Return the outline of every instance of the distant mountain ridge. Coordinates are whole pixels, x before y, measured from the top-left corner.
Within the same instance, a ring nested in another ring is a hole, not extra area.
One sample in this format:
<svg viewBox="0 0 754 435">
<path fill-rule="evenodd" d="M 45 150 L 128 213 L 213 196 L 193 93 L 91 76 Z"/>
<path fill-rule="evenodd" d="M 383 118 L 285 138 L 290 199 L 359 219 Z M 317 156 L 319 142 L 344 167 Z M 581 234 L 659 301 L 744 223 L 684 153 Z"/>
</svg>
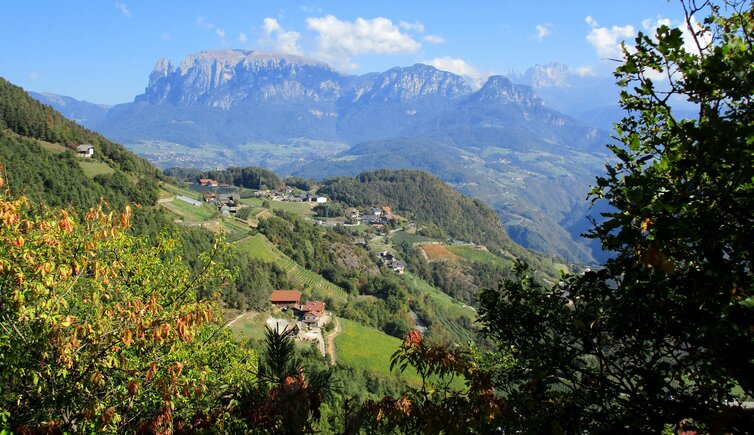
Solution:
<svg viewBox="0 0 754 435">
<path fill-rule="evenodd" d="M 602 170 L 605 159 L 604 144 L 609 141 L 609 135 L 550 108 L 531 86 L 522 85 L 502 76 L 491 76 L 478 90 L 471 87 L 463 77 L 422 64 L 355 76 L 342 73 L 325 64 L 298 56 L 242 50 L 214 50 L 189 55 L 176 65 L 164 58 L 156 63 L 145 91 L 132 102 L 113 106 L 96 129 L 162 167 L 191 166 L 212 169 L 225 166 L 252 165 L 267 167 L 283 175 L 291 174 L 321 179 L 383 168 L 426 170 L 452 184 L 464 193 L 484 200 L 497 211 L 514 240 L 527 246 L 580 264 L 594 261 L 588 250 L 560 223 L 575 222 L 587 212 L 584 198 L 589 185 Z"/>
</svg>

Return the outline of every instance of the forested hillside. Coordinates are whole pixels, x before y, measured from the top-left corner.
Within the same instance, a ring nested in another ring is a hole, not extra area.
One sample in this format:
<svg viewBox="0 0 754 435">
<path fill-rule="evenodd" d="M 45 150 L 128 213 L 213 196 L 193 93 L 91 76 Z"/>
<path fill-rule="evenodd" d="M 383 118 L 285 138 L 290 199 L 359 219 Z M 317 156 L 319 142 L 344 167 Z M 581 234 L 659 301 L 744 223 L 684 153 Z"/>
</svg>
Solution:
<svg viewBox="0 0 754 435">
<path fill-rule="evenodd" d="M 68 120 L 51 108 L 31 98 L 20 88 L 0 78 L 0 159 L 12 193 L 23 193 L 38 202 L 57 207 L 72 207 L 78 210 L 85 210 L 98 204 L 102 198 L 115 208 L 122 208 L 128 201 L 143 205 L 153 205 L 157 198 L 157 178 L 159 174 L 151 164 L 117 144 Z M 81 144 L 92 144 L 95 150 L 94 158 L 82 159 L 75 155 L 75 148 Z"/>
<path fill-rule="evenodd" d="M 389 206 L 396 212 L 431 225 L 430 235 L 440 238 L 451 238 L 486 246 L 498 255 L 508 254 L 541 266 L 541 270 L 557 276 L 557 271 L 541 264 L 538 258 L 509 238 L 496 213 L 488 206 L 479 200 L 469 198 L 458 193 L 441 180 L 425 172 L 413 170 L 379 170 L 362 173 L 354 177 L 338 177 L 323 181 L 320 192 L 335 199 L 357 207 L 372 207 Z"/>
</svg>

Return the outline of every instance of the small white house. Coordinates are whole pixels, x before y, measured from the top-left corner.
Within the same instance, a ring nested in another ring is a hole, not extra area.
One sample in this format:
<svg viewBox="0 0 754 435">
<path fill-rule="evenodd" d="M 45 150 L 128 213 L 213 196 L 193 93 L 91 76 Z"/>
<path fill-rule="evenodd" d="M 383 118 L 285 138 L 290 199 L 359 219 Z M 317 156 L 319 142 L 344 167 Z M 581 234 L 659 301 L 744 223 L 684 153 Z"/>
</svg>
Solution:
<svg viewBox="0 0 754 435">
<path fill-rule="evenodd" d="M 319 196 L 317 197 L 316 197 L 315 201 L 320 204 L 327 203 L 327 198 L 325 197 Z"/>
<path fill-rule="evenodd" d="M 93 155 L 94 151 L 94 147 L 90 144 L 82 144 L 77 147 L 77 152 L 78 156 L 87 158 L 91 158 Z"/>
</svg>

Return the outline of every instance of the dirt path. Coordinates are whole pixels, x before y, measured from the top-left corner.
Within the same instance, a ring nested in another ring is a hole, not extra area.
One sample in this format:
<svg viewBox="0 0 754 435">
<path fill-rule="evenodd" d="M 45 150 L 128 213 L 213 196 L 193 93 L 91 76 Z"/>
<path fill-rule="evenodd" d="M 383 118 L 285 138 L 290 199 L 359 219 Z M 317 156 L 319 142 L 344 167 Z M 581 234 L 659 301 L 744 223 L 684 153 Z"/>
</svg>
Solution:
<svg viewBox="0 0 754 435">
<path fill-rule="evenodd" d="M 337 359 L 335 349 L 335 338 L 339 335 L 342 330 L 341 327 L 341 323 L 337 317 L 335 320 L 335 328 L 327 337 L 327 352 L 330 357 L 331 365 L 336 365 Z"/>
<path fill-rule="evenodd" d="M 243 312 L 237 316 L 232 320 L 227 323 L 226 323 L 225 327 L 229 327 L 228 328 L 234 323 L 239 320 L 243 317 L 248 314 L 250 314 L 250 312 Z"/>
</svg>

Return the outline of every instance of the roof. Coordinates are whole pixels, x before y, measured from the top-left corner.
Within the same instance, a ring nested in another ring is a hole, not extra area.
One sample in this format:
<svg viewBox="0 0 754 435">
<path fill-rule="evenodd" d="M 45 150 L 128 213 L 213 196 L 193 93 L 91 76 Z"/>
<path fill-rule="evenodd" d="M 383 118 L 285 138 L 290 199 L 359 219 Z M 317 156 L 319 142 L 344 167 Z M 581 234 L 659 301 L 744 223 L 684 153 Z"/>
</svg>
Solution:
<svg viewBox="0 0 754 435">
<path fill-rule="evenodd" d="M 301 311 L 308 312 L 320 312 L 320 316 L 325 309 L 325 303 L 322 301 L 308 301 L 301 307 Z"/>
<path fill-rule="evenodd" d="M 89 144 L 82 144 L 77 147 L 77 152 L 85 152 L 89 150 L 89 149 L 93 149 L 93 145 Z"/>
<path fill-rule="evenodd" d="M 296 290 L 274 290 L 270 296 L 270 301 L 273 303 L 298 302 L 300 301 L 301 296 L 301 292 Z"/>
</svg>

